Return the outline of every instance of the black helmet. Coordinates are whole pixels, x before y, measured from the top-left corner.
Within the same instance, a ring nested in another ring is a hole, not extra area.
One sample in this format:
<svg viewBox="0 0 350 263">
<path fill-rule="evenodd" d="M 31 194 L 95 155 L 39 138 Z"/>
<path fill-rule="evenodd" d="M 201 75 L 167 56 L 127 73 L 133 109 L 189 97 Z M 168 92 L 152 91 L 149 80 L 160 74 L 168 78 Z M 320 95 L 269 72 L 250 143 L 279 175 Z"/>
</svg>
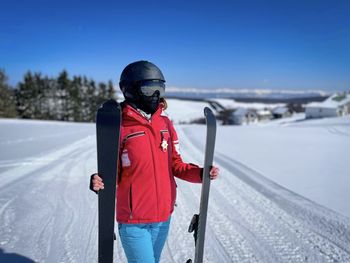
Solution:
<svg viewBox="0 0 350 263">
<path fill-rule="evenodd" d="M 125 67 L 121 74 L 120 80 L 120 84 L 125 83 L 133 83 L 144 80 L 159 80 L 165 82 L 164 76 L 163 75 L 161 71 L 157 66 L 150 62 L 146 61 L 138 61 L 132 63 Z"/>
<path fill-rule="evenodd" d="M 124 95 L 125 99 L 135 100 L 137 96 L 139 84 L 143 81 L 151 81 L 164 83 L 165 81 L 164 77 L 161 71 L 157 66 L 150 62 L 146 61 L 138 61 L 130 64 L 125 67 L 121 74 L 119 84 L 120 88 Z"/>
<path fill-rule="evenodd" d="M 147 113 L 153 113 L 156 109 L 159 102 L 159 98 L 163 97 L 165 90 L 165 80 L 163 75 L 161 71 L 157 66 L 150 62 L 146 61 L 138 61 L 130 64 L 125 67 L 121 74 L 120 79 L 119 85 L 121 90 L 122 91 L 126 101 L 138 108 L 143 110 Z"/>
</svg>

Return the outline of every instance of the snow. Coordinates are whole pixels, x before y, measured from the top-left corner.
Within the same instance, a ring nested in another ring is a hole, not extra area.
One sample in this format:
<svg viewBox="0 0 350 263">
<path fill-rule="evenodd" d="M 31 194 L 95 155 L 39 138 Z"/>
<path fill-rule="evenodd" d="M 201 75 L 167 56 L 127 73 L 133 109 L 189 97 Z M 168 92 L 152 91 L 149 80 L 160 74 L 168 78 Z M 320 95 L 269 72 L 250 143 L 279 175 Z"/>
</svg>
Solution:
<svg viewBox="0 0 350 263">
<path fill-rule="evenodd" d="M 166 111 L 169 117 L 173 122 L 174 124 L 183 123 L 188 123 L 194 120 L 196 120 L 200 118 L 203 118 L 203 108 L 205 107 L 209 107 L 209 104 L 207 102 L 199 101 L 190 101 L 175 99 L 167 99 L 168 108 Z"/>
<path fill-rule="evenodd" d="M 306 105 L 306 107 L 311 108 L 320 108 L 318 107 L 325 108 L 336 108 L 342 105 L 344 105 L 348 103 L 350 103 L 350 94 L 348 93 L 335 93 L 323 102 L 312 102 Z"/>
<path fill-rule="evenodd" d="M 238 108 L 238 109 L 234 111 L 233 115 L 240 117 L 244 117 L 246 114 L 248 110 L 245 108 Z"/>
<path fill-rule="evenodd" d="M 260 110 L 267 109 L 272 109 L 276 107 L 280 107 L 286 105 L 283 103 L 256 103 L 238 102 L 232 99 L 210 99 L 210 101 L 214 101 L 218 103 L 227 109 L 243 108 L 256 109 Z"/>
<path fill-rule="evenodd" d="M 274 122 L 245 126 L 219 126 L 214 162 L 221 170 L 220 178 L 212 182 L 206 239 L 205 262 L 350 262 L 350 207 L 348 151 L 350 147 L 350 117 L 303 121 L 302 114 Z M 25 256 L 28 262 L 97 262 L 97 196 L 88 189 L 90 174 L 96 171 L 95 124 L 0 119 L 0 262 L 18 262 Z M 199 210 L 200 186 L 177 180 L 178 186 L 177 206 L 173 215 L 170 233 L 160 262 L 185 262 L 189 257 L 193 258 L 194 244 L 192 234 L 186 233 L 192 215 Z M 176 125 L 183 157 L 187 162 L 202 163 L 205 135 L 205 125 Z M 177 122 L 202 116 L 205 103 L 169 100 L 168 115 Z M 127 262 L 118 239 L 115 246 L 115 262 Z"/>
<path fill-rule="evenodd" d="M 234 138 L 228 143 L 222 140 L 218 140 L 217 148 L 219 152 L 236 160 L 251 168 L 275 182 L 322 205 L 333 209 L 350 217 L 350 207 L 347 202 L 350 198 L 349 189 L 350 182 L 349 167 L 347 160 L 350 147 L 350 118 L 347 118 L 347 125 L 337 126 L 317 126 L 311 127 L 299 126 L 261 127 L 252 128 L 245 126 L 235 129 L 228 127 L 222 127 L 219 131 L 218 137 L 230 138 Z"/>
<path fill-rule="evenodd" d="M 280 106 L 275 108 L 274 108 L 272 112 L 273 114 L 277 114 L 282 115 L 288 112 L 288 108 L 286 107 Z"/>
</svg>

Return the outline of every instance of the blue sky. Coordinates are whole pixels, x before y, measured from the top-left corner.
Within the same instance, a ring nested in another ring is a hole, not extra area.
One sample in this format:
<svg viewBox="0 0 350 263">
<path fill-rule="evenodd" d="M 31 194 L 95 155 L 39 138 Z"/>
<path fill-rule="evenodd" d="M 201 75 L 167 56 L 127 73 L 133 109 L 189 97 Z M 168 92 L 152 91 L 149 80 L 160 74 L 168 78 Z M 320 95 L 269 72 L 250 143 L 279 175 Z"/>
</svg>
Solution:
<svg viewBox="0 0 350 263">
<path fill-rule="evenodd" d="M 207 88 L 307 89 L 350 90 L 350 1 L 297 0 L 259 1 L 133 1 L 31 0 L 7 0 L 2 3 L 0 11 L 0 67 L 5 70 L 10 79 L 10 83 L 14 84 L 21 80 L 25 72 L 29 70 L 54 77 L 65 68 L 71 74 L 84 74 L 98 81 L 106 81 L 110 79 L 117 83 L 122 70 L 128 63 L 143 59 L 151 61 L 158 65 L 162 70 L 169 86 Z"/>
</svg>

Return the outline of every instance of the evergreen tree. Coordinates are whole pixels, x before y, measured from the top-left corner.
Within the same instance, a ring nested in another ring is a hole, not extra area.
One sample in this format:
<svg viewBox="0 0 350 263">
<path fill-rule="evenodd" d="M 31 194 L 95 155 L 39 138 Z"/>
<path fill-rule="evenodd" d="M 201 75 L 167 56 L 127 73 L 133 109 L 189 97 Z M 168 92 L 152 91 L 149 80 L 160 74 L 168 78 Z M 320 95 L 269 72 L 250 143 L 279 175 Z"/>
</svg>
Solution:
<svg viewBox="0 0 350 263">
<path fill-rule="evenodd" d="M 70 112 L 69 111 L 69 94 L 71 83 L 70 78 L 69 80 L 68 74 L 66 70 L 63 70 L 59 75 L 57 81 L 57 90 L 58 100 L 59 118 L 61 120 L 68 121 Z"/>
<path fill-rule="evenodd" d="M 16 117 L 17 115 L 15 104 L 14 96 L 14 92 L 11 88 L 7 83 L 8 79 L 5 73 L 5 71 L 0 69 L 0 117 Z"/>
<path fill-rule="evenodd" d="M 20 117 L 25 118 L 32 119 L 30 118 L 35 118 L 34 113 L 34 105 L 35 101 L 34 94 L 35 94 L 34 89 L 35 91 L 34 84 L 34 78 L 31 72 L 29 71 L 24 75 L 24 79 L 23 82 L 20 82 L 15 92 L 16 98 L 16 102 L 17 110 L 19 114 Z"/>
<path fill-rule="evenodd" d="M 34 84 L 33 85 L 33 101 L 32 99 L 33 105 L 32 104 L 33 110 L 33 112 L 34 118 L 39 119 L 46 119 L 44 108 L 44 107 L 46 100 L 46 87 L 44 81 L 45 80 L 41 77 L 41 73 L 34 73 L 33 80 Z"/>
<path fill-rule="evenodd" d="M 74 76 L 71 85 L 69 97 L 70 101 L 70 110 L 72 113 L 72 117 L 74 121 L 80 121 L 78 122 L 84 121 L 84 117 L 83 100 L 82 78 L 79 76 Z"/>
<path fill-rule="evenodd" d="M 104 83 L 102 82 L 98 84 L 98 89 L 96 105 L 97 107 L 101 104 L 106 100 L 108 99 L 107 89 L 107 85 Z"/>
<path fill-rule="evenodd" d="M 56 100 L 57 96 L 56 87 L 56 80 L 46 76 L 40 80 L 41 86 L 42 86 L 43 96 L 41 104 L 41 118 L 43 119 L 54 120 L 58 119 L 55 113 L 56 109 Z"/>
<path fill-rule="evenodd" d="M 91 100 L 89 94 L 89 82 L 86 76 L 83 76 L 82 79 L 81 93 L 82 101 L 82 107 L 81 112 L 82 116 L 82 120 L 86 122 L 90 121 L 90 106 L 89 104 Z"/>
<path fill-rule="evenodd" d="M 69 121 L 84 121 L 91 122 L 95 121 L 95 116 L 98 106 L 104 101 L 111 98 L 115 98 L 115 91 L 111 80 L 106 84 L 102 82 L 97 84 L 94 80 L 79 76 L 73 76 L 73 79 L 70 79 L 67 71 L 63 70 L 56 78 L 43 77 L 40 73 L 31 73 L 30 71 L 25 74 L 23 81 L 19 83 L 15 93 L 17 111 L 20 117 L 25 118 L 47 119 Z M 5 84 L 5 81 L 0 82 Z"/>
<path fill-rule="evenodd" d="M 107 94 L 107 98 L 111 99 L 115 99 L 116 95 L 115 97 L 115 91 L 116 93 L 113 82 L 110 79 L 108 82 Z"/>
<path fill-rule="evenodd" d="M 89 80 L 91 81 L 88 81 L 87 91 L 88 107 L 88 117 L 87 121 L 91 122 L 95 121 L 95 116 L 98 105 L 98 98 L 97 93 L 96 84 L 94 80 Z"/>
<path fill-rule="evenodd" d="M 47 77 L 42 78 L 41 73 L 35 73 L 27 72 L 24 77 L 23 82 L 20 82 L 15 92 L 16 96 L 16 102 L 17 110 L 21 118 L 40 119 L 50 119 L 50 108 L 48 104 L 49 81 Z"/>
</svg>

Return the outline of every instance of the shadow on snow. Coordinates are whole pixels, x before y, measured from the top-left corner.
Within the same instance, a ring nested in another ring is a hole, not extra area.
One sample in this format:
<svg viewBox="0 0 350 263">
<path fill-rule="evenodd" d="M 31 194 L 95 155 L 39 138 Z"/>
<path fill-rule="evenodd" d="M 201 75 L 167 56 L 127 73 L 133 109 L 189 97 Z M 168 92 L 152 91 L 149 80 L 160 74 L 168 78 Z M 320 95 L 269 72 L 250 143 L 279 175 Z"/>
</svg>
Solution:
<svg viewBox="0 0 350 263">
<path fill-rule="evenodd" d="M 0 249 L 0 262 L 13 263 L 34 263 L 36 262 L 31 259 L 26 257 L 15 253 L 5 253 L 3 249 L 1 247 Z"/>
</svg>

